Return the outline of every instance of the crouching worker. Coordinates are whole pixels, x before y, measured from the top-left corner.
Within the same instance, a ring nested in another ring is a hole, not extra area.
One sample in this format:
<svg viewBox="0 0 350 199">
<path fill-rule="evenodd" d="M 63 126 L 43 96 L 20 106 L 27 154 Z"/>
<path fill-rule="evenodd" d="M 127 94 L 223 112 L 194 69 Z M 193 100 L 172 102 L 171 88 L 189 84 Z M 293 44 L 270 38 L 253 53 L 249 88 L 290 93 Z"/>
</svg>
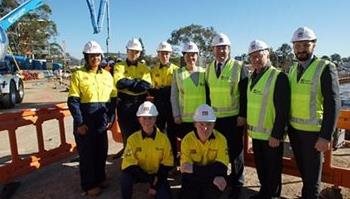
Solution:
<svg viewBox="0 0 350 199">
<path fill-rule="evenodd" d="M 171 198 L 170 187 L 167 180 L 168 171 L 173 167 L 174 161 L 170 143 L 166 135 L 158 130 L 155 125 L 158 113 L 156 106 L 152 103 L 147 101 L 140 105 L 136 114 L 142 129 L 134 133 L 127 139 L 127 143 L 124 151 L 122 163 L 121 185 L 122 199 L 132 199 L 133 184 L 138 183 L 149 183 L 149 188 L 148 193 L 156 198 L 163 199 Z"/>
<path fill-rule="evenodd" d="M 184 137 L 181 143 L 181 157 L 180 161 L 182 177 L 182 182 L 181 199 L 208 199 L 219 198 L 225 189 L 227 184 L 224 176 L 227 176 L 227 168 L 229 160 L 228 154 L 227 143 L 225 137 L 214 129 L 216 118 L 213 109 L 209 106 L 205 104 L 198 107 L 193 117 L 195 127 L 195 131 L 191 132 Z"/>
</svg>

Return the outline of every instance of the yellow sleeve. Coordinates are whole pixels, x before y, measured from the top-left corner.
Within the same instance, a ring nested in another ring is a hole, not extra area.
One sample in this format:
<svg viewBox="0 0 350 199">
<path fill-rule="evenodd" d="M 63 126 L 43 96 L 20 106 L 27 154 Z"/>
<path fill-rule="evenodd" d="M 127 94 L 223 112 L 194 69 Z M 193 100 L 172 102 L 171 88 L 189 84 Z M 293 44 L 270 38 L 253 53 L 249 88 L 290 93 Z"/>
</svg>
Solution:
<svg viewBox="0 0 350 199">
<path fill-rule="evenodd" d="M 129 137 L 127 141 L 126 147 L 123 154 L 122 158 L 122 162 L 121 169 L 123 170 L 130 166 L 139 164 L 135 156 L 136 149 L 133 142 L 131 138 L 133 137 Z"/>
<path fill-rule="evenodd" d="M 174 159 L 172 151 L 170 142 L 168 138 L 164 135 L 165 142 L 164 151 L 164 156 L 161 162 L 164 166 L 173 166 L 174 164 Z"/>
<path fill-rule="evenodd" d="M 193 162 L 190 156 L 190 145 L 191 145 L 189 137 L 192 133 L 188 133 L 184 138 L 181 143 L 180 161 L 180 165 L 184 165 L 182 164 L 187 163 L 193 164 Z"/>
<path fill-rule="evenodd" d="M 152 85 L 152 82 L 150 68 L 148 66 L 144 65 L 143 66 L 144 69 L 143 72 L 142 80 L 144 80 L 148 82 Z"/>
<path fill-rule="evenodd" d="M 125 74 L 125 69 L 123 65 L 116 64 L 114 68 L 114 76 L 113 74 L 114 81 L 115 86 L 117 82 L 121 79 L 125 77 L 124 72 Z"/>
<path fill-rule="evenodd" d="M 229 162 L 228 149 L 226 138 L 221 134 L 219 134 L 221 135 L 216 137 L 220 138 L 219 140 L 220 144 L 219 142 L 218 152 L 217 156 L 216 161 L 220 162 L 227 166 L 228 166 Z"/>
<path fill-rule="evenodd" d="M 78 71 L 77 71 L 73 73 L 71 77 L 70 85 L 69 90 L 69 95 L 67 96 L 72 97 L 80 97 L 81 93 L 80 94 L 79 83 Z"/>
</svg>

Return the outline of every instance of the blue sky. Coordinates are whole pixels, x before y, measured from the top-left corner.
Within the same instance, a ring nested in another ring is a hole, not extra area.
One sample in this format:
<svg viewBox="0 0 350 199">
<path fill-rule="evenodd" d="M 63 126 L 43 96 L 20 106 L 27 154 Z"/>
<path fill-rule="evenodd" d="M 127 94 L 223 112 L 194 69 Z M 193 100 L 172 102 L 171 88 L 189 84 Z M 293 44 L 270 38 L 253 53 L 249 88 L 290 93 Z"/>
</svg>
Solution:
<svg viewBox="0 0 350 199">
<path fill-rule="evenodd" d="M 225 33 L 230 37 L 232 44 L 232 55 L 239 55 L 246 52 L 250 42 L 255 39 L 265 40 L 272 48 L 276 49 L 282 44 L 290 41 L 293 31 L 300 26 L 308 26 L 316 32 L 318 39 L 316 54 L 321 55 L 337 53 L 345 57 L 350 57 L 350 35 L 349 16 L 350 1 L 344 0 L 240 0 L 215 0 L 179 0 L 175 1 L 163 0 L 110 0 L 111 20 L 111 33 L 110 52 L 125 52 L 125 46 L 128 40 L 133 37 L 142 37 L 147 54 L 154 54 L 158 43 L 169 38 L 172 31 L 191 24 L 197 24 L 207 27 L 212 26 L 216 31 Z M 89 40 L 97 40 L 106 51 L 106 24 L 100 34 L 93 34 L 88 8 L 85 0 L 44 0 L 52 9 L 52 19 L 56 22 L 58 31 L 57 42 L 61 43 L 65 40 L 66 51 L 77 58 L 81 58 L 83 45 Z M 99 0 L 95 0 L 95 7 L 99 6 Z"/>
</svg>

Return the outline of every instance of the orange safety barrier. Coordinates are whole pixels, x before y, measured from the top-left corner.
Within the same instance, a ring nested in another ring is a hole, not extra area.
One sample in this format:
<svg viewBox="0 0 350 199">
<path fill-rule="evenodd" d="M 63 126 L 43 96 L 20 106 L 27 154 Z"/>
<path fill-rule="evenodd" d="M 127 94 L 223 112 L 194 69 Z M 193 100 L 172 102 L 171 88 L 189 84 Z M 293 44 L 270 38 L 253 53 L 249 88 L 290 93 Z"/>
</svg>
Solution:
<svg viewBox="0 0 350 199">
<path fill-rule="evenodd" d="M 332 150 L 326 152 L 324 156 L 325 160 L 323 165 L 322 182 L 330 183 L 336 186 L 341 186 L 345 187 L 350 188 L 350 168 L 337 167 L 332 165 Z M 298 169 L 293 158 L 283 157 L 283 173 L 295 176 L 300 176 Z M 340 114 L 338 119 L 337 128 L 342 129 L 346 129 L 350 130 L 350 110 L 341 110 Z M 249 151 L 249 140 L 247 135 L 245 136 L 244 151 L 245 161 L 245 165 L 255 167 L 253 153 Z"/>
<path fill-rule="evenodd" d="M 0 166 L 0 183 L 7 183 L 14 178 L 28 173 L 44 166 L 61 160 L 71 155 L 75 152 L 75 144 L 66 143 L 64 118 L 70 115 L 69 111 L 66 104 L 59 104 L 47 108 L 43 108 L 34 110 L 26 110 L 14 113 L 5 113 L 0 115 L 0 129 L 1 133 L 8 133 L 11 155 L 11 161 L 4 163 Z M 19 147 L 17 143 L 16 128 L 32 125 L 36 126 L 36 132 L 38 147 L 38 152 L 28 155 L 30 156 L 21 157 L 18 152 Z M 44 134 L 42 126 L 43 122 L 54 119 L 58 120 L 60 140 L 60 145 L 56 148 L 47 151 L 44 147 Z"/>
</svg>

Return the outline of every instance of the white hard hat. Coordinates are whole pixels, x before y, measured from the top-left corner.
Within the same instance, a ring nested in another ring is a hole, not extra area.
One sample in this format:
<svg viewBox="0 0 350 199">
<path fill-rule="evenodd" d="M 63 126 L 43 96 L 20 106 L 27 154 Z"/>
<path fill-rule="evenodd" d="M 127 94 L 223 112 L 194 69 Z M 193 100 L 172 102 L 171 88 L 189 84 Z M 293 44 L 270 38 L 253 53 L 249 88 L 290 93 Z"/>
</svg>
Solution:
<svg viewBox="0 0 350 199">
<path fill-rule="evenodd" d="M 138 41 L 140 40 L 136 38 L 132 38 L 132 39 L 128 41 L 126 48 L 129 50 L 143 51 L 142 50 L 142 46 L 140 41 Z"/>
<path fill-rule="evenodd" d="M 196 122 L 214 122 L 216 121 L 216 117 L 214 111 L 210 106 L 206 104 L 202 104 L 197 108 L 193 117 L 193 120 Z"/>
<path fill-rule="evenodd" d="M 314 32 L 314 31 L 307 27 L 301 27 L 299 28 L 294 32 L 291 42 L 304 41 L 309 41 L 316 40 L 317 38 L 315 33 Z"/>
<path fill-rule="evenodd" d="M 267 44 L 263 41 L 259 40 L 255 40 L 251 42 L 248 49 L 248 54 L 250 54 L 254 52 L 265 50 L 269 48 Z"/>
<path fill-rule="evenodd" d="M 199 51 L 198 47 L 195 43 L 190 41 L 190 42 L 184 44 L 182 51 L 184 53 L 190 52 L 199 53 Z"/>
<path fill-rule="evenodd" d="M 157 108 L 156 107 L 153 103 L 149 101 L 146 101 L 140 105 L 136 114 L 137 117 L 144 116 L 157 116 L 158 114 Z"/>
<path fill-rule="evenodd" d="M 102 48 L 101 47 L 97 42 L 92 40 L 92 41 L 87 42 L 84 47 L 83 53 L 88 54 L 103 54 Z"/>
<path fill-rule="evenodd" d="M 221 46 L 225 45 L 230 46 L 231 44 L 230 40 L 229 40 L 228 36 L 223 33 L 218 33 L 220 34 L 215 35 L 212 42 L 212 46 Z"/>
<path fill-rule="evenodd" d="M 158 45 L 157 52 L 161 51 L 172 52 L 172 47 L 168 42 L 164 41 L 163 41 Z"/>
</svg>

